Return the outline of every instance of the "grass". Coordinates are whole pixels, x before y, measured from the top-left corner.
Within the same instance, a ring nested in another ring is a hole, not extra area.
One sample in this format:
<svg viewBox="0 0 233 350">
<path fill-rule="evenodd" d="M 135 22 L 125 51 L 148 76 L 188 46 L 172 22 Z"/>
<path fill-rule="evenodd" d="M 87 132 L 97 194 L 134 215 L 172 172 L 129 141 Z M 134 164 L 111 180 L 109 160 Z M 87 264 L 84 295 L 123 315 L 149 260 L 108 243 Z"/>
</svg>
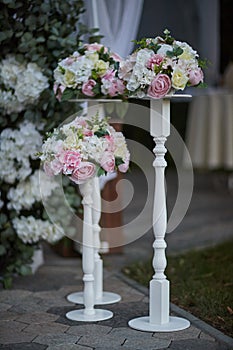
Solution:
<svg viewBox="0 0 233 350">
<path fill-rule="evenodd" d="M 215 247 L 197 251 L 191 251 L 178 256 L 170 256 L 167 258 L 168 264 L 166 274 L 171 283 L 171 301 L 229 336 L 233 337 L 233 240 Z M 127 276 L 148 287 L 148 284 L 151 279 L 153 274 L 152 264 L 151 260 L 146 262 L 137 262 L 124 268 L 123 271 Z"/>
</svg>

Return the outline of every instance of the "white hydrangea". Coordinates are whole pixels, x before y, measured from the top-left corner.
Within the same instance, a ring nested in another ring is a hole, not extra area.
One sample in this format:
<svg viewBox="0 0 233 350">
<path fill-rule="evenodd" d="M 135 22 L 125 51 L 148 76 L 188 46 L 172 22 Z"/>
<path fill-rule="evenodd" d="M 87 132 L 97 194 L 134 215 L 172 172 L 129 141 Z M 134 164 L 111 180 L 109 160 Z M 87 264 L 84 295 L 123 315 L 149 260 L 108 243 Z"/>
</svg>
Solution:
<svg viewBox="0 0 233 350">
<path fill-rule="evenodd" d="M 0 135 L 0 160 L 1 164 L 0 171 L 0 179 L 8 183 L 12 184 L 17 180 L 21 181 L 26 179 L 30 175 L 32 170 L 31 170 L 29 158 L 36 159 L 36 153 L 41 149 L 42 141 L 42 137 L 36 129 L 35 125 L 30 122 L 25 121 L 19 125 L 18 129 L 12 129 L 8 128 L 4 129 Z"/>
<path fill-rule="evenodd" d="M 4 86 L 0 91 L 0 107 L 4 109 L 5 113 L 9 114 L 13 112 L 20 112 L 26 108 L 30 104 L 36 103 L 39 98 L 42 91 L 49 87 L 48 79 L 42 72 L 41 68 L 35 63 L 20 63 L 16 60 L 14 56 L 9 55 L 0 62 L 0 84 Z"/>
<path fill-rule="evenodd" d="M 43 194 L 47 197 L 49 197 L 54 189 L 58 187 L 57 181 L 56 183 L 53 178 L 49 178 L 44 172 L 37 170 L 30 178 L 25 181 L 19 183 L 15 188 L 11 188 L 8 193 L 7 197 L 9 201 L 6 208 L 15 210 L 18 212 L 23 209 L 29 210 L 34 203 L 41 200 L 40 186 L 43 186 Z"/>
<path fill-rule="evenodd" d="M 83 57 L 79 56 L 78 59 L 74 57 L 73 59 L 71 58 L 67 58 L 61 61 L 60 61 L 58 66 L 54 71 L 54 78 L 57 84 L 60 84 L 71 88 L 75 88 L 79 85 L 81 85 L 88 80 L 91 75 L 92 70 L 94 66 L 95 61 L 90 58 L 91 59 L 87 59 L 84 55 Z"/>
<path fill-rule="evenodd" d="M 50 243 L 53 243 L 61 239 L 64 235 L 63 230 L 52 224 L 48 221 L 44 221 L 40 219 L 36 219 L 32 216 L 24 217 L 26 216 L 21 216 L 21 217 L 13 219 L 13 226 L 17 234 L 22 241 L 26 244 L 32 244 L 37 243 L 42 240 L 46 240 Z"/>
<path fill-rule="evenodd" d="M 92 159 L 96 162 L 99 163 L 103 155 L 103 154 L 107 147 L 107 141 L 104 140 L 95 135 L 94 135 L 89 138 L 86 138 L 86 142 L 82 142 L 81 147 L 81 152 L 84 158 L 88 159 L 88 158 Z"/>
<path fill-rule="evenodd" d="M 154 72 L 146 67 L 146 64 L 150 58 L 155 54 L 152 50 L 145 49 L 141 49 L 143 50 L 138 51 L 135 65 L 133 69 L 132 74 L 127 84 L 127 89 L 131 91 L 134 91 L 140 87 L 140 86 L 149 85 L 152 81 L 155 75 Z"/>
</svg>

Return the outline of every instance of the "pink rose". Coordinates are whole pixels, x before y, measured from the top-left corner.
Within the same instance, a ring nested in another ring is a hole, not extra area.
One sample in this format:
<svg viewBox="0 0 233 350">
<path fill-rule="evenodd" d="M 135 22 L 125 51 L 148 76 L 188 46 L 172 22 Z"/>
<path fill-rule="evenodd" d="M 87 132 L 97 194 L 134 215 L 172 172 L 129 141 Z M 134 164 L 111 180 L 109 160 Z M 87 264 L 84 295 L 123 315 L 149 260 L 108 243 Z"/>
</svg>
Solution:
<svg viewBox="0 0 233 350">
<path fill-rule="evenodd" d="M 201 68 L 197 68 L 196 70 L 191 70 L 189 73 L 189 82 L 191 85 L 192 86 L 198 85 L 201 81 L 202 83 L 204 78 L 203 70 L 202 72 Z"/>
<path fill-rule="evenodd" d="M 88 82 L 83 83 L 82 88 L 82 93 L 87 96 L 93 97 L 95 95 L 93 91 L 92 90 L 93 88 L 96 84 L 95 80 L 91 79 L 87 81 Z"/>
<path fill-rule="evenodd" d="M 128 171 L 129 165 L 129 159 L 126 159 L 124 163 L 119 165 L 118 168 L 120 172 L 125 173 Z"/>
<path fill-rule="evenodd" d="M 171 81 L 168 75 L 164 74 L 158 74 L 153 80 L 151 84 L 148 89 L 147 94 L 150 97 L 157 99 L 164 97 L 169 91 L 171 88 Z"/>
<path fill-rule="evenodd" d="M 58 100 L 61 101 L 62 95 L 64 91 L 66 88 L 64 86 L 60 85 L 59 85 L 56 83 L 55 82 L 53 89 L 55 95 Z"/>
<path fill-rule="evenodd" d="M 148 61 L 146 66 L 148 66 L 146 67 L 152 70 L 154 70 L 154 67 L 155 65 L 158 66 L 162 63 L 163 59 L 164 59 L 163 56 L 162 56 L 158 54 L 154 54 Z"/>
<path fill-rule="evenodd" d="M 81 184 L 83 183 L 94 176 L 96 172 L 96 168 L 94 164 L 90 162 L 81 162 L 78 168 L 74 170 L 70 179 L 77 184 Z"/>
<path fill-rule="evenodd" d="M 115 146 L 114 137 L 111 135 L 106 135 L 105 138 L 108 142 L 107 150 L 111 152 L 113 152 L 115 150 Z"/>
<path fill-rule="evenodd" d="M 106 151 L 103 156 L 100 163 L 101 166 L 105 171 L 110 172 L 110 173 L 114 171 L 115 165 L 115 159 L 113 153 L 109 151 Z"/>
<path fill-rule="evenodd" d="M 119 55 L 115 53 L 111 53 L 110 55 L 114 60 L 118 62 L 122 61 L 122 59 Z"/>
<path fill-rule="evenodd" d="M 81 160 L 81 156 L 79 152 L 75 151 L 68 150 L 63 152 L 59 155 L 59 161 L 63 163 L 63 173 L 66 175 L 71 174 L 80 164 Z"/>
<path fill-rule="evenodd" d="M 102 44 L 94 43 L 92 44 L 86 44 L 85 47 L 87 50 L 88 51 L 99 51 L 103 46 Z M 107 52 L 107 48 L 105 48 L 104 50 L 105 54 Z"/>
</svg>

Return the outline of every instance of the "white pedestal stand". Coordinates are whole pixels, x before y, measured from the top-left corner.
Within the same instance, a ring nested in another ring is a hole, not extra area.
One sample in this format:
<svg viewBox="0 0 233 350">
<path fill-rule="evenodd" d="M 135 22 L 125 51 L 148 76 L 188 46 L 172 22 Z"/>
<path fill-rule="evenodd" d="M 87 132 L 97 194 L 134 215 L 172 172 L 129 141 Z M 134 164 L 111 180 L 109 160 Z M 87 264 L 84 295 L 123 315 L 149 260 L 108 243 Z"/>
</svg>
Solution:
<svg viewBox="0 0 233 350">
<path fill-rule="evenodd" d="M 154 251 L 153 266 L 155 273 L 150 283 L 150 294 L 149 316 L 136 318 L 129 321 L 129 326 L 137 330 L 153 332 L 165 332 L 182 330 L 187 328 L 191 325 L 188 320 L 181 318 L 169 316 L 169 282 L 166 278 L 164 272 L 167 264 L 166 260 L 165 249 L 167 245 L 164 239 L 167 225 L 167 219 L 166 200 L 164 171 L 167 164 L 164 158 L 166 151 L 165 145 L 166 140 L 170 133 L 170 98 L 168 97 L 161 100 L 150 100 L 150 133 L 153 137 L 156 145 L 154 149 L 155 159 L 153 163 L 155 170 L 155 189 L 153 215 L 153 228 L 155 239 L 153 245 Z"/>
<path fill-rule="evenodd" d="M 100 246 L 100 229 L 99 222 L 101 214 L 101 199 L 100 192 L 99 179 L 95 178 L 93 181 L 93 193 L 92 191 L 93 201 L 92 215 L 94 242 L 94 265 L 95 263 L 94 272 L 94 285 L 95 305 L 102 305 L 115 303 L 121 301 L 121 296 L 115 293 L 103 291 L 103 262 L 99 254 Z M 100 117 L 104 117 L 104 109 L 102 103 L 110 102 L 112 100 L 106 99 L 99 99 L 93 100 L 79 99 L 78 102 L 87 102 L 86 111 L 89 116 L 94 116 L 98 113 Z M 84 304 L 84 297 L 83 292 L 75 292 L 67 295 L 67 300 L 73 303 L 78 304 Z M 121 102 L 120 98 L 113 101 L 116 102 Z"/>
<path fill-rule="evenodd" d="M 92 214 L 93 230 L 94 252 L 94 293 L 95 299 L 94 304 L 99 305 L 110 304 L 118 302 L 121 300 L 121 296 L 115 293 L 103 291 L 103 261 L 99 255 L 100 243 L 100 232 L 101 228 L 100 228 L 99 224 L 101 213 L 101 200 L 100 191 L 99 180 L 97 177 L 93 179 L 93 188 L 92 193 L 93 203 Z M 67 298 L 68 301 L 78 304 L 84 304 L 83 296 L 83 292 L 76 292 L 68 295 Z"/>
<path fill-rule="evenodd" d="M 91 322 L 105 320 L 110 318 L 114 315 L 111 311 L 100 309 L 94 309 L 95 302 L 94 279 L 94 271 L 95 267 L 94 258 L 94 249 L 93 222 L 93 200 L 94 182 L 94 178 L 85 183 L 80 186 L 80 191 L 83 197 L 83 208 L 84 212 L 83 225 L 83 248 L 82 265 L 84 274 L 83 278 L 84 286 L 83 297 L 84 309 L 71 311 L 66 314 L 66 317 L 71 320 L 78 321 Z"/>
</svg>

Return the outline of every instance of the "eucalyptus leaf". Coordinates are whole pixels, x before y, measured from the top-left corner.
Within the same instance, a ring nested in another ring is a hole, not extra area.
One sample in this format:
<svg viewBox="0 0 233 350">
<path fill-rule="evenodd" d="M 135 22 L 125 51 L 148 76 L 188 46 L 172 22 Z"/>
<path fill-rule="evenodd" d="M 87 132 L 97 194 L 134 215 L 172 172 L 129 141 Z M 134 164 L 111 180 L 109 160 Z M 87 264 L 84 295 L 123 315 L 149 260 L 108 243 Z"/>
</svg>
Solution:
<svg viewBox="0 0 233 350">
<path fill-rule="evenodd" d="M 0 256 L 2 256 L 6 253 L 6 249 L 5 246 L 1 245 L 0 246 Z"/>
</svg>

